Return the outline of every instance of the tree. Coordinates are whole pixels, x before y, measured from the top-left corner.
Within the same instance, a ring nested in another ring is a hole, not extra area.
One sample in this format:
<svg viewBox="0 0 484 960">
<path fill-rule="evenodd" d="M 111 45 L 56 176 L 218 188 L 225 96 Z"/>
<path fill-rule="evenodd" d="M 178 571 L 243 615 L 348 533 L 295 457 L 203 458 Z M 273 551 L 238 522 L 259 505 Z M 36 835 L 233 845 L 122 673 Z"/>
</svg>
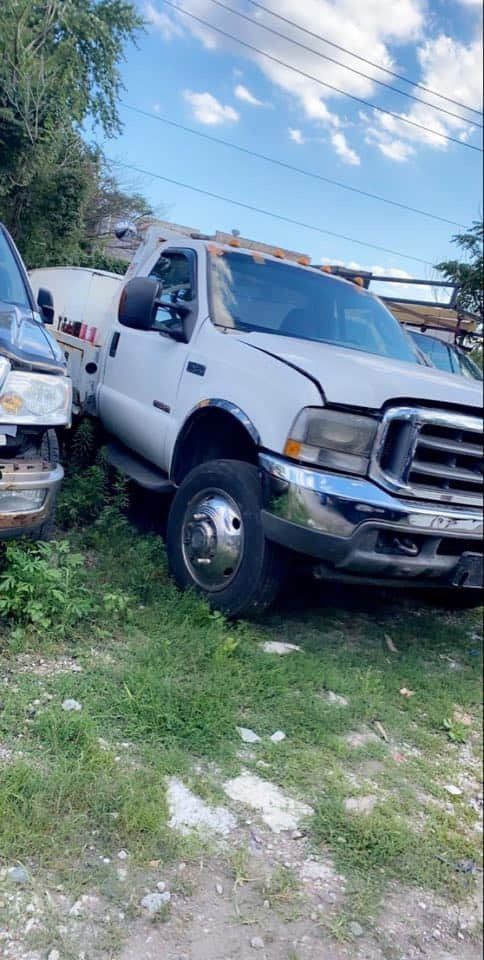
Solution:
<svg viewBox="0 0 484 960">
<path fill-rule="evenodd" d="M 460 285 L 457 304 L 458 308 L 472 312 L 484 320 L 484 268 L 483 251 L 484 225 L 482 220 L 474 222 L 468 230 L 453 237 L 452 242 L 459 246 L 467 255 L 467 261 L 449 260 L 436 264 L 436 269 L 443 273 L 446 279 L 456 282 Z"/>
<path fill-rule="evenodd" d="M 101 175 L 100 160 L 81 139 L 81 125 L 89 118 L 99 125 L 107 136 L 114 136 L 120 128 L 117 104 L 121 85 L 119 67 L 127 43 L 135 39 L 142 22 L 134 4 L 128 0 L 2 0 L 0 7 L 0 214 L 14 234 L 29 266 L 41 263 L 66 262 L 80 255 L 87 215 Z"/>
</svg>

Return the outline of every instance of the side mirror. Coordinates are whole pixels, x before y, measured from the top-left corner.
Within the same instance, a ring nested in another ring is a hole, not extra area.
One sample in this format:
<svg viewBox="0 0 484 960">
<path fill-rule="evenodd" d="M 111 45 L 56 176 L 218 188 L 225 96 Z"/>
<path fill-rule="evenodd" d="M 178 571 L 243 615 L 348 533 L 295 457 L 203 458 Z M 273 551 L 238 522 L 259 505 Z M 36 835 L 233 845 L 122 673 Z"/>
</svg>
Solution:
<svg viewBox="0 0 484 960">
<path fill-rule="evenodd" d="M 53 324 L 55 311 L 54 310 L 54 303 L 52 294 L 50 290 L 41 287 L 38 292 L 37 302 L 44 324 Z"/>
<path fill-rule="evenodd" d="M 129 281 L 124 287 L 119 301 L 118 316 L 120 324 L 134 329 L 147 330 L 152 328 L 156 311 L 156 302 L 160 292 L 160 286 L 159 282 L 151 278 L 136 277 Z"/>
<path fill-rule="evenodd" d="M 184 320 L 191 313 L 191 309 L 186 305 L 173 300 L 165 300 L 161 299 L 162 289 L 162 284 L 155 279 L 138 277 L 128 281 L 121 294 L 118 311 L 118 317 L 120 324 L 134 329 L 143 330 L 157 329 L 160 334 L 181 342 L 187 342 Z M 166 317 L 162 323 L 157 316 L 157 312 L 160 308 L 165 312 Z"/>
</svg>

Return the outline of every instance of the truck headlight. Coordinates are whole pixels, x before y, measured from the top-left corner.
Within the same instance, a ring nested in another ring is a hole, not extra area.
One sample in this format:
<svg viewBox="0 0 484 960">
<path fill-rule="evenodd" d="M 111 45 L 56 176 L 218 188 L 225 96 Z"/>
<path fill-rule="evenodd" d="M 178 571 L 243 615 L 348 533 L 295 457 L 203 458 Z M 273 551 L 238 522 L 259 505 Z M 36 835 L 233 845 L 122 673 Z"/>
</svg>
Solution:
<svg viewBox="0 0 484 960">
<path fill-rule="evenodd" d="M 283 452 L 290 458 L 345 472 L 364 476 L 368 469 L 370 456 L 377 429 L 377 422 L 370 417 L 322 408 L 305 408 L 297 417 L 292 427 Z"/>
<path fill-rule="evenodd" d="M 9 423 L 39 423 L 49 425 L 60 425 L 69 422 L 71 406 L 71 382 L 69 378 L 14 371 L 9 373 L 0 396 L 0 422 Z"/>
</svg>

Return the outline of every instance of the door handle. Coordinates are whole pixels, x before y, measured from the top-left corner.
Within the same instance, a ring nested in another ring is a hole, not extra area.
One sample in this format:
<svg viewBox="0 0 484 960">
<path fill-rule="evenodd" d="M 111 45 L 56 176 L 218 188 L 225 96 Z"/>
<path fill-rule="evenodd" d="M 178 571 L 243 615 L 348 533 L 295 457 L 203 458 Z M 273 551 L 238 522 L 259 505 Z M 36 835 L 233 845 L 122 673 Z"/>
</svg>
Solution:
<svg viewBox="0 0 484 960">
<path fill-rule="evenodd" d="M 112 338 L 109 352 L 109 356 L 113 358 L 115 357 L 117 350 L 120 338 L 120 333 L 115 331 Z"/>
</svg>

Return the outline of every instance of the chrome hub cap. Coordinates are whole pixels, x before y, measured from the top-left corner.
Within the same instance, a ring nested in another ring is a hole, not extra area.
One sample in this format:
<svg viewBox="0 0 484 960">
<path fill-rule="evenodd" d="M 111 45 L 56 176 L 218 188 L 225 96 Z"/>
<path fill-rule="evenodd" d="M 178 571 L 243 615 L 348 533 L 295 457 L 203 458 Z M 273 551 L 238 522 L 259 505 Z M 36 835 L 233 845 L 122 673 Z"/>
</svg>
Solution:
<svg viewBox="0 0 484 960">
<path fill-rule="evenodd" d="M 182 549 L 185 562 L 194 581 L 204 590 L 212 592 L 224 589 L 233 579 L 238 571 L 243 554 L 244 540 L 243 522 L 239 508 L 233 499 L 223 491 L 214 489 L 201 492 L 189 503 L 185 512 L 182 529 Z"/>
</svg>

